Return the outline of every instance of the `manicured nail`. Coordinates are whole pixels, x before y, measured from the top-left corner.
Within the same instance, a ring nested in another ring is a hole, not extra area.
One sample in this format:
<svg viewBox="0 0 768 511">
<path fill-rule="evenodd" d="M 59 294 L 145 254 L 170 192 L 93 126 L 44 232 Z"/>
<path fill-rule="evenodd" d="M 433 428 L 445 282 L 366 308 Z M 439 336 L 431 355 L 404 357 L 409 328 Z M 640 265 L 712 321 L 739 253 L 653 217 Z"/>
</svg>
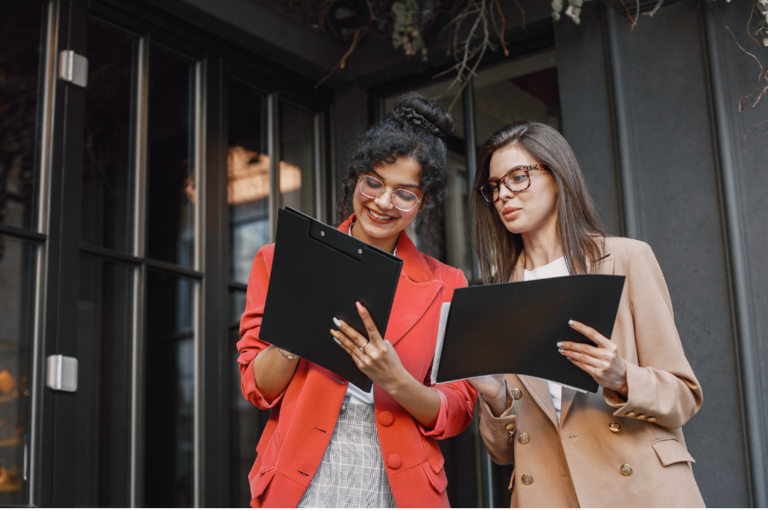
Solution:
<svg viewBox="0 0 768 511">
<path fill-rule="evenodd" d="M 563 353 L 564 353 L 565 350 L 561 349 L 558 349 L 558 352 Z"/>
<path fill-rule="evenodd" d="M 342 344 L 338 339 L 334 338 L 333 337 L 334 342 L 336 342 L 340 347 Z"/>
<path fill-rule="evenodd" d="M 562 347 L 563 343 L 561 342 L 557 342 L 557 346 L 558 348 Z"/>
<path fill-rule="evenodd" d="M 360 301 L 356 302 L 356 307 L 357 305 L 358 310 L 362 311 L 364 308 L 360 302 L 358 302 Z"/>
<path fill-rule="evenodd" d="M 338 338 L 340 337 L 339 333 L 335 330 L 331 329 L 330 332 L 334 338 Z"/>
<path fill-rule="evenodd" d="M 569 320 L 568 324 L 570 325 L 574 325 L 576 323 L 572 320 Z"/>
<path fill-rule="evenodd" d="M 568 361 L 569 360 L 570 362 L 571 358 L 570 357 L 566 357 Z"/>
<path fill-rule="evenodd" d="M 338 319 L 334 317 L 333 320 L 334 324 L 338 327 L 341 328 L 341 323 Z"/>
</svg>

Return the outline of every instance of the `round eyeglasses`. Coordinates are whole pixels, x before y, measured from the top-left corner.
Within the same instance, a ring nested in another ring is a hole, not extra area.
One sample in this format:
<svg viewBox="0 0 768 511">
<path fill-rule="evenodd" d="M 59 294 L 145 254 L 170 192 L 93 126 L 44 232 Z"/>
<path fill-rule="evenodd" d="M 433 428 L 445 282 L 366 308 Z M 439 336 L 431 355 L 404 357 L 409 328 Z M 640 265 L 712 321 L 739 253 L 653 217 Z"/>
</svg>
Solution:
<svg viewBox="0 0 768 511">
<path fill-rule="evenodd" d="M 376 199 L 386 191 L 390 192 L 392 204 L 397 209 L 404 212 L 410 211 L 419 205 L 421 201 L 415 193 L 404 189 L 397 189 L 393 190 L 386 187 L 383 182 L 375 177 L 368 175 L 363 175 L 358 182 L 358 186 L 361 193 L 366 197 L 372 199 Z"/>
<path fill-rule="evenodd" d="M 495 203 L 499 198 L 500 186 L 502 182 L 510 192 L 519 192 L 527 190 L 531 185 L 530 175 L 529 172 L 533 170 L 549 170 L 544 164 L 534 164 L 533 165 L 519 166 L 515 167 L 500 178 L 490 180 L 478 187 L 478 190 L 486 201 L 490 203 Z"/>
</svg>

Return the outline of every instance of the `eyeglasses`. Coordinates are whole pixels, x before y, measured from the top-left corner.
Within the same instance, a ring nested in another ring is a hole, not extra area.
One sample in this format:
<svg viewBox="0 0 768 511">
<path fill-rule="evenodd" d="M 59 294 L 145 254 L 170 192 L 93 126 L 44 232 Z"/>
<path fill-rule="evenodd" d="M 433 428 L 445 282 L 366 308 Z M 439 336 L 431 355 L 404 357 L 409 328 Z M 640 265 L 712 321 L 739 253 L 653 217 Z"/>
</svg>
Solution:
<svg viewBox="0 0 768 511">
<path fill-rule="evenodd" d="M 391 195 L 391 200 L 394 207 L 399 210 L 405 212 L 409 211 L 418 206 L 421 202 L 416 194 L 410 191 L 402 189 L 397 189 L 393 190 L 386 187 L 382 181 L 370 175 L 363 175 L 358 182 L 358 186 L 361 193 L 368 198 L 375 199 L 382 195 L 385 191 L 389 191 Z"/>
<path fill-rule="evenodd" d="M 538 164 L 523 166 L 518 166 L 512 169 L 500 179 L 491 179 L 477 188 L 485 200 L 490 203 L 495 203 L 499 198 L 500 186 L 502 182 L 511 192 L 519 192 L 527 190 L 531 185 L 529 172 L 533 170 L 550 170 L 544 165 Z"/>
</svg>

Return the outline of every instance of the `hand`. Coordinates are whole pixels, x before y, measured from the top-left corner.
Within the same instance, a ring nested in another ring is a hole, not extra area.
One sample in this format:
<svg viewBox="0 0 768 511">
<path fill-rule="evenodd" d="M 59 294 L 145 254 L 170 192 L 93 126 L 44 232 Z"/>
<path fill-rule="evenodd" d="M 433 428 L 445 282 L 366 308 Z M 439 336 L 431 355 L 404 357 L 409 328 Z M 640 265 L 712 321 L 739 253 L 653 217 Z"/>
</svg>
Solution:
<svg viewBox="0 0 768 511">
<path fill-rule="evenodd" d="M 391 389 L 411 375 L 404 368 L 400 359 L 390 342 L 382 338 L 368 311 L 357 301 L 358 312 L 366 327 L 368 339 L 344 322 L 333 318 L 339 330 L 331 329 L 331 333 L 340 345 L 353 359 L 359 369 L 373 381 L 392 394 Z"/>
<path fill-rule="evenodd" d="M 572 363 L 592 376 L 598 384 L 607 389 L 614 390 L 624 396 L 628 396 L 628 389 L 626 373 L 626 364 L 619 354 L 616 344 L 590 327 L 576 321 L 570 321 L 569 324 L 573 329 L 582 334 L 595 343 L 597 348 L 584 343 L 570 342 L 558 342 L 559 352 L 570 359 Z"/>
<path fill-rule="evenodd" d="M 483 397 L 490 407 L 495 416 L 499 416 L 505 411 L 507 399 L 505 381 L 503 375 L 492 375 L 488 376 L 482 376 L 474 378 L 468 378 L 466 381 L 476 389 Z"/>
</svg>

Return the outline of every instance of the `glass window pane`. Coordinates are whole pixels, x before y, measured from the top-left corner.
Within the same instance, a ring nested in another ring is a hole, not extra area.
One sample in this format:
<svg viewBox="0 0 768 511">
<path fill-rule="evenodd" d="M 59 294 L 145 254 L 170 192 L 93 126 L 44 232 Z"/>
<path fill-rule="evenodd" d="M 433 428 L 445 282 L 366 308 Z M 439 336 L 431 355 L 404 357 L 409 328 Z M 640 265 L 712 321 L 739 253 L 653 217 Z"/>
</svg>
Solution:
<svg viewBox="0 0 768 511">
<path fill-rule="evenodd" d="M 233 348 L 231 369 L 230 430 L 230 507 L 250 507 L 251 496 L 248 475 L 254 463 L 256 455 L 255 450 L 263 430 L 268 420 L 270 412 L 257 409 L 243 397 L 241 390 L 241 379 L 237 359 L 239 355 L 234 348 L 239 339 L 239 327 L 240 319 L 245 309 L 246 292 L 232 289 L 229 294 L 229 337 L 230 343 Z"/>
<path fill-rule="evenodd" d="M 46 2 L 30 0 L 21 2 L 0 1 L 0 223 L 22 228 L 35 229 L 38 188 L 38 167 L 36 159 L 38 89 L 40 83 L 39 70 L 44 57 L 42 44 L 44 12 L 43 8 Z"/>
<path fill-rule="evenodd" d="M 477 146 L 481 147 L 485 140 L 493 133 L 508 123 L 521 120 L 529 120 L 548 124 L 559 130 L 561 125 L 560 118 L 560 106 L 555 49 L 527 57 L 480 71 L 474 82 L 474 97 Z"/>
<path fill-rule="evenodd" d="M 134 38 L 126 34 L 94 20 L 88 20 L 88 81 L 85 104 L 81 240 L 87 243 L 127 252 L 132 250 L 133 173 L 131 152 L 132 135 L 132 101 Z"/>
<path fill-rule="evenodd" d="M 281 103 L 280 108 L 280 205 L 282 207 L 288 206 L 315 217 L 314 204 L 314 115 L 303 111 L 287 104 Z"/>
<path fill-rule="evenodd" d="M 229 86 L 229 112 L 228 187 L 230 250 L 230 262 L 229 275 L 231 279 L 246 283 L 254 256 L 261 247 L 269 242 L 269 225 L 270 159 L 264 152 L 263 97 L 255 91 L 240 82 L 231 80 Z"/>
<path fill-rule="evenodd" d="M 193 466 L 194 445 L 193 441 L 194 409 L 194 296 L 196 284 L 194 280 L 156 271 L 149 271 L 148 276 L 146 302 L 146 366 L 145 370 L 144 415 L 145 432 L 144 471 L 145 507 L 193 507 Z"/>
<path fill-rule="evenodd" d="M 23 473 L 25 444 L 28 444 L 30 391 L 31 383 L 29 379 L 30 358 L 33 341 L 34 298 L 35 290 L 36 246 L 30 243 L 0 235 L 0 505 L 21 505 L 26 503 L 27 488 Z"/>
<path fill-rule="evenodd" d="M 194 132 L 194 66 L 188 62 L 163 50 L 157 46 L 152 46 L 150 56 L 150 73 L 148 139 L 148 213 L 147 224 L 149 257 L 189 267 L 194 267 L 195 197 L 194 168 L 193 154 L 194 144 L 192 139 Z"/>
<path fill-rule="evenodd" d="M 77 423 L 75 442 L 81 446 L 80 455 L 73 462 L 73 469 L 80 473 L 93 475 L 87 478 L 75 478 L 76 486 L 72 491 L 77 497 L 76 505 L 83 507 L 130 507 L 130 431 L 131 401 L 133 268 L 98 258 L 83 256 L 80 265 L 80 295 L 78 305 L 78 389 L 74 396 L 76 409 L 83 409 L 82 413 L 76 411 Z"/>
</svg>

